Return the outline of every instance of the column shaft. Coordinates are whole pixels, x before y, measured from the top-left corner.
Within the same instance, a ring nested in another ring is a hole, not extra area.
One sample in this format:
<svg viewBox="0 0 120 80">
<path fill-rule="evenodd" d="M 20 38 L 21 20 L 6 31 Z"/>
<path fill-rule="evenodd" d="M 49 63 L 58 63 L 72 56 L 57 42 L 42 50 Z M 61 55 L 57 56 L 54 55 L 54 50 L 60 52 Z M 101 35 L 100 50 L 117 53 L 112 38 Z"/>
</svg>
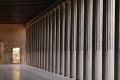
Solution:
<svg viewBox="0 0 120 80">
<path fill-rule="evenodd" d="M 47 30 L 46 35 L 46 39 L 47 37 L 46 42 L 46 52 L 47 50 L 46 55 L 46 69 L 48 72 L 48 66 L 49 68 L 48 64 L 50 63 L 48 63 L 50 58 L 49 59 L 49 55 L 50 57 L 49 52 L 50 54 L 49 49 L 49 14 L 47 12 L 46 23 L 46 30 L 47 28 L 46 32 Z"/>
<path fill-rule="evenodd" d="M 56 37 L 57 35 L 56 40 L 56 44 L 57 42 L 56 47 L 56 52 L 57 50 L 56 55 L 56 74 L 60 74 L 60 5 L 58 5 L 56 11 Z"/>
<path fill-rule="evenodd" d="M 103 80 L 114 80 L 114 40 L 115 36 L 114 38 L 115 34 L 114 36 L 115 30 L 114 32 L 115 28 L 115 0 L 106 0 L 105 4 L 104 5 L 105 9 L 104 7 L 104 22 L 103 20 L 104 24 L 104 34 L 103 32 L 104 38 L 104 53 L 103 57 L 104 55 L 104 59 L 103 62 L 104 62 L 103 65 L 104 63 L 103 70 Z"/>
<path fill-rule="evenodd" d="M 83 80 L 83 76 L 84 62 L 84 0 L 78 0 L 78 9 L 77 7 L 78 11 L 77 14 L 78 12 L 77 16 L 78 14 L 78 20 L 77 18 L 78 22 L 77 29 L 78 31 L 77 33 L 78 37 L 77 41 L 78 39 L 77 44 L 78 44 L 77 47 L 77 80 Z"/>
<path fill-rule="evenodd" d="M 70 61 L 71 59 L 71 63 L 70 68 L 71 66 L 70 77 L 72 78 L 76 78 L 76 46 L 77 42 L 76 44 L 77 38 L 77 0 L 71 0 L 71 14 L 72 12 L 71 17 L 71 32 L 72 30 L 71 35 L 71 56 L 70 54 L 71 58 Z"/>
<path fill-rule="evenodd" d="M 41 23 L 41 69 L 43 69 L 43 58 L 44 60 L 43 55 L 43 44 L 44 46 L 43 42 L 44 38 L 43 40 L 43 18 L 42 16 Z"/>
<path fill-rule="evenodd" d="M 65 61 L 64 63 L 65 59 L 65 3 L 63 2 L 61 6 L 61 16 L 60 25 L 61 23 L 60 28 L 60 35 L 61 33 L 60 38 L 61 42 L 60 43 L 60 74 L 63 75 L 64 75 L 65 71 L 64 72 Z"/>
<path fill-rule="evenodd" d="M 115 40 L 116 38 L 115 43 L 116 43 L 115 46 L 115 80 L 120 80 L 120 0 L 116 0 L 116 15 L 115 13 L 116 17 L 116 22 L 115 23 L 116 27 L 115 25 L 116 30 L 115 33 L 116 31 L 115 38 L 116 36 Z"/>
<path fill-rule="evenodd" d="M 93 10 L 94 14 L 94 20 L 93 35 L 93 45 L 94 43 L 93 48 L 93 56 L 94 54 L 93 59 L 93 80 L 102 80 L 102 37 L 103 33 L 102 35 L 103 29 L 102 31 L 103 27 L 103 0 L 95 0 L 94 3 L 94 12 Z"/>
<path fill-rule="evenodd" d="M 52 36 L 53 38 L 52 31 L 53 33 L 52 26 L 53 26 L 52 24 L 53 22 L 52 21 L 53 15 L 51 11 L 49 14 L 49 28 L 50 26 L 49 33 L 49 39 L 50 37 L 49 42 L 50 42 L 49 45 L 49 71 L 52 72 L 52 63 L 53 65 L 52 61 L 52 57 L 53 59 L 52 54 Z"/>
<path fill-rule="evenodd" d="M 66 10 L 65 17 L 65 76 L 69 76 L 70 78 L 70 38 L 71 24 L 71 2 L 70 1 L 66 1 L 65 4 L 65 12 Z"/>
<path fill-rule="evenodd" d="M 93 24 L 92 26 L 93 20 L 93 0 L 85 0 L 85 69 L 84 67 L 85 71 L 84 78 L 86 80 L 92 80 L 92 28 Z"/>
<path fill-rule="evenodd" d="M 53 40 L 52 45 L 53 43 L 52 47 L 53 45 L 52 51 L 53 49 L 52 54 L 53 52 L 52 57 L 53 61 L 52 59 L 53 64 L 52 67 L 52 72 L 56 73 L 55 72 L 56 68 L 56 9 L 54 7 L 53 12 L 53 32 L 52 30 L 53 34 Z"/>
</svg>

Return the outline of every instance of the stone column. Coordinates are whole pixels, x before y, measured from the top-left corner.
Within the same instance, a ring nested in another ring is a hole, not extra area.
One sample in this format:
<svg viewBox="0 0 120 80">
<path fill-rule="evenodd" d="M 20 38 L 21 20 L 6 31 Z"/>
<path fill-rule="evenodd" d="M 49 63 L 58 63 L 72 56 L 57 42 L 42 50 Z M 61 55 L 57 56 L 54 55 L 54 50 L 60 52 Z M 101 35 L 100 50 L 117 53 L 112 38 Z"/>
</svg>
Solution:
<svg viewBox="0 0 120 80">
<path fill-rule="evenodd" d="M 92 80 L 92 30 L 93 26 L 92 28 L 93 24 L 92 25 L 93 21 L 93 0 L 86 0 L 85 3 L 85 61 L 84 59 L 85 63 L 84 61 L 85 65 L 84 70 L 85 70 L 84 75 L 84 79 L 87 80 Z"/>
<path fill-rule="evenodd" d="M 65 5 L 65 12 L 66 10 L 65 16 L 66 20 L 65 18 L 65 28 L 66 26 L 65 31 L 65 76 L 69 76 L 70 78 L 70 38 L 71 24 L 71 4 L 70 0 L 66 0 Z"/>
<path fill-rule="evenodd" d="M 103 29 L 103 0 L 95 0 L 94 3 L 94 12 L 93 10 L 94 14 L 94 22 L 93 26 L 94 24 L 93 31 L 93 45 L 94 43 L 93 48 L 93 56 L 94 54 L 93 59 L 93 80 L 102 80 L 102 37 L 103 33 L 102 35 Z"/>
<path fill-rule="evenodd" d="M 37 60 L 36 58 L 37 62 L 37 68 L 39 68 L 39 33 L 38 35 L 39 31 L 39 20 L 37 20 L 37 26 L 36 31 L 36 35 L 37 39 L 36 37 L 36 42 L 37 50 L 36 48 L 37 54 Z"/>
<path fill-rule="evenodd" d="M 52 57 L 53 61 L 52 59 L 53 64 L 52 67 L 52 72 L 56 73 L 55 72 L 56 68 L 56 8 L 54 8 L 53 11 L 53 32 L 52 30 L 53 34 L 53 43 L 52 41 L 53 46 L 52 51 L 53 49 L 52 53 L 53 53 Z"/>
<path fill-rule="evenodd" d="M 49 65 L 48 67 L 49 58 L 50 54 L 49 56 L 49 13 L 47 13 L 46 20 L 46 30 L 47 28 L 46 33 L 46 52 L 47 50 L 46 55 L 46 69 L 48 72 L 48 69 Z"/>
<path fill-rule="evenodd" d="M 32 24 L 32 28 L 31 31 L 32 29 L 31 34 L 32 39 L 31 42 L 31 65 L 34 66 L 33 63 L 34 62 L 33 55 L 34 57 L 33 53 L 34 49 L 33 50 L 34 47 L 33 42 L 34 36 L 33 38 L 34 34 L 34 24 Z"/>
<path fill-rule="evenodd" d="M 45 71 L 45 68 L 46 64 L 45 66 L 46 60 L 46 15 L 44 15 L 43 22 L 44 27 L 43 25 L 44 31 L 44 49 L 43 56 L 44 60 L 43 58 L 44 62 L 43 61 L 44 65 L 43 64 L 44 68 Z"/>
<path fill-rule="evenodd" d="M 114 42 L 115 36 L 114 38 L 115 34 L 114 35 L 115 31 L 115 0 L 106 0 L 106 4 L 103 6 L 105 7 L 104 10 L 105 10 L 104 13 L 104 20 L 103 18 L 104 22 L 103 20 L 104 24 L 104 35 L 103 33 L 104 37 L 104 50 L 103 57 L 104 57 L 103 60 L 104 58 L 103 63 L 103 80 L 114 80 Z"/>
<path fill-rule="evenodd" d="M 52 23 L 53 14 L 51 10 L 49 13 L 49 28 L 50 26 L 49 31 L 49 71 L 52 72 L 52 35 L 53 29 L 52 31 L 53 24 L 52 26 L 53 21 Z"/>
<path fill-rule="evenodd" d="M 56 74 L 60 74 L 60 16 L 61 18 L 60 14 L 60 10 L 61 8 L 59 4 L 56 9 L 56 37 L 57 35 L 56 40 L 56 44 L 57 42 L 56 47 L 56 52 L 57 50 L 56 55 Z"/>
<path fill-rule="evenodd" d="M 76 44 L 77 38 L 77 0 L 71 0 L 71 32 L 72 30 L 71 35 L 71 60 L 70 58 L 71 62 L 70 69 L 71 69 L 70 74 L 71 79 L 72 78 L 76 78 L 76 46 L 77 42 Z"/>
<path fill-rule="evenodd" d="M 41 25 L 40 18 L 38 21 L 38 58 L 39 62 L 38 60 L 39 67 L 37 68 L 42 68 L 40 67 L 41 63 L 41 58 L 40 60 L 41 57 L 41 53 L 40 55 L 41 49 L 40 51 L 41 39 L 41 27 L 40 29 Z"/>
<path fill-rule="evenodd" d="M 65 4 L 64 1 L 61 5 L 61 14 L 60 25 L 61 23 L 60 28 L 60 35 L 61 33 L 60 38 L 60 75 L 64 75 L 65 71 L 64 72 L 65 68 L 64 69 L 65 65 L 64 67 L 65 63 Z"/>
<path fill-rule="evenodd" d="M 41 69 L 43 69 L 43 58 L 44 60 L 43 55 L 43 44 L 44 46 L 43 41 L 43 17 L 41 17 Z"/>
<path fill-rule="evenodd" d="M 30 66 L 31 64 L 31 56 L 32 50 L 31 46 L 32 42 L 31 44 L 32 37 L 32 33 L 31 35 L 32 29 L 31 31 L 32 26 L 29 27 L 29 32 L 30 32 L 29 36 L 30 42 L 29 40 L 30 47 L 30 51 L 29 49 L 30 53 L 30 58 L 29 56 L 30 60 Z"/>
<path fill-rule="evenodd" d="M 37 33 L 36 34 L 37 30 L 37 22 L 35 20 L 35 27 L 34 25 L 35 28 L 34 34 L 35 33 L 34 37 L 35 35 L 34 40 L 34 47 L 35 45 L 34 50 L 34 54 L 35 56 L 34 58 L 35 62 L 34 60 L 35 66 L 36 68 L 37 66 L 37 45 L 36 47 L 37 43 L 36 45 L 37 39 L 37 35 L 36 37 Z"/>
<path fill-rule="evenodd" d="M 116 38 L 115 43 L 116 43 L 115 46 L 116 44 L 115 49 L 115 80 L 120 80 L 120 0 L 116 0 L 116 22 L 115 23 L 116 27 L 115 25 L 116 30 L 115 33 L 116 31 L 115 38 L 116 36 L 115 40 Z"/>
<path fill-rule="evenodd" d="M 77 76 L 76 74 L 77 80 L 83 80 L 83 76 L 84 72 L 83 74 L 84 66 L 84 0 L 78 0 L 78 6 L 77 10 L 78 8 L 77 14 L 78 12 L 77 16 L 78 14 L 78 20 L 77 18 L 78 22 L 77 29 L 78 30 L 77 35 L 78 39 L 76 40 L 78 40 L 77 43 L 77 63 L 76 61 L 77 65 Z"/>
</svg>

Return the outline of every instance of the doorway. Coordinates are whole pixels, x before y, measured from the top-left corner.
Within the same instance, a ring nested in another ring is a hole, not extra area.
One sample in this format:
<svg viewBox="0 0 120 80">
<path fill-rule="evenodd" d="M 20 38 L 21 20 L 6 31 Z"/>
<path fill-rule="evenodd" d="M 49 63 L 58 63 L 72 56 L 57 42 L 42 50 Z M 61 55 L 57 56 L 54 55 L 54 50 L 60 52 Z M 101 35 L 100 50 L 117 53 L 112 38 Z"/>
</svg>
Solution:
<svg viewBox="0 0 120 80">
<path fill-rule="evenodd" d="M 20 63 L 20 48 L 12 48 L 12 62 L 15 63 Z"/>
</svg>

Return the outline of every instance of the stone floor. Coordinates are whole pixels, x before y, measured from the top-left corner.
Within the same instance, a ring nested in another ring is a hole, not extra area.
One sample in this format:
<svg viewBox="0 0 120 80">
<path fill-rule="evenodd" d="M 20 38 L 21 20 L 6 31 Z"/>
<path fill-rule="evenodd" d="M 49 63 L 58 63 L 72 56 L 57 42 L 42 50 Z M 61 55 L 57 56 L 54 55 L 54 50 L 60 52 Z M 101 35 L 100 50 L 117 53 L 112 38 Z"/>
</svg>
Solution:
<svg viewBox="0 0 120 80">
<path fill-rule="evenodd" d="M 32 67 L 27 65 L 19 64 L 3 64 L 5 65 L 0 65 L 0 80 L 74 80 L 76 79 L 71 79 L 67 77 L 65 77 L 58 75 L 48 72 L 45 71 L 37 68 Z"/>
</svg>

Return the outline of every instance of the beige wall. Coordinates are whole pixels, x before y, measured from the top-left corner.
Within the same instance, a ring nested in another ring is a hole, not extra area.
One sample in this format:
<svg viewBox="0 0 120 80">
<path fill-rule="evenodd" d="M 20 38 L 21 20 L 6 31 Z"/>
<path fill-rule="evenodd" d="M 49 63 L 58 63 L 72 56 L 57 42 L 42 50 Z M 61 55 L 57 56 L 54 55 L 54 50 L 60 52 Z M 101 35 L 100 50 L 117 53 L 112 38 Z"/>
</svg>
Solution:
<svg viewBox="0 0 120 80">
<path fill-rule="evenodd" d="M 0 41 L 26 41 L 25 32 L 25 26 L 22 24 L 0 24 Z"/>
</svg>

